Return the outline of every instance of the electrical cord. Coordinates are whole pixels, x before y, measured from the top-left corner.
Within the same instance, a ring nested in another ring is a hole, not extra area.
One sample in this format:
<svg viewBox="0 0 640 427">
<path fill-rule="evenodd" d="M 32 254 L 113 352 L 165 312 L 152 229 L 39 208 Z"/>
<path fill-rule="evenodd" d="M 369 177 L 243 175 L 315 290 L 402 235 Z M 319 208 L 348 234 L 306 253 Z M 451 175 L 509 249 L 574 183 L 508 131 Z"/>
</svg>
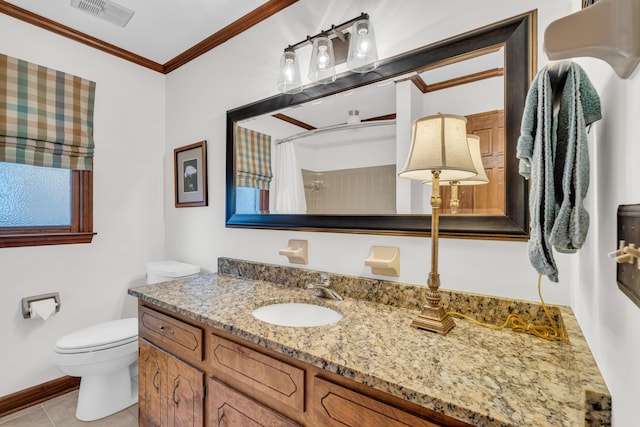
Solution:
<svg viewBox="0 0 640 427">
<path fill-rule="evenodd" d="M 542 275 L 538 275 L 538 292 L 543 309 L 551 326 L 545 325 L 534 325 L 524 320 L 520 315 L 514 314 L 509 314 L 502 325 L 495 325 L 481 322 L 468 316 L 458 312 L 448 312 L 449 315 L 468 320 L 477 325 L 494 330 L 500 330 L 509 327 L 515 332 L 524 333 L 528 333 L 540 338 L 551 341 L 561 339 L 568 343 L 569 340 L 565 329 L 560 329 L 552 317 L 542 297 L 541 288 L 541 283 Z"/>
</svg>

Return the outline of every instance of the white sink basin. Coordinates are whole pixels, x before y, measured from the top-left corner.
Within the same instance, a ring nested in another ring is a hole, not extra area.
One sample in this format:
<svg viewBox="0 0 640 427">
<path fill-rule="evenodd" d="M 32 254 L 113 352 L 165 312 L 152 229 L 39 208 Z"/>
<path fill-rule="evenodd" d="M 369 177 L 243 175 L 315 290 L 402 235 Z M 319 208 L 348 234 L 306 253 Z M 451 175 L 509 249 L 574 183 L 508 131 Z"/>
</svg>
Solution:
<svg viewBox="0 0 640 427">
<path fill-rule="evenodd" d="M 262 321 L 273 324 L 282 326 L 299 327 L 309 327 L 327 325 L 336 322 L 342 318 L 342 314 L 330 308 L 313 304 L 305 303 L 279 303 L 256 308 L 252 313 L 254 317 Z"/>
</svg>

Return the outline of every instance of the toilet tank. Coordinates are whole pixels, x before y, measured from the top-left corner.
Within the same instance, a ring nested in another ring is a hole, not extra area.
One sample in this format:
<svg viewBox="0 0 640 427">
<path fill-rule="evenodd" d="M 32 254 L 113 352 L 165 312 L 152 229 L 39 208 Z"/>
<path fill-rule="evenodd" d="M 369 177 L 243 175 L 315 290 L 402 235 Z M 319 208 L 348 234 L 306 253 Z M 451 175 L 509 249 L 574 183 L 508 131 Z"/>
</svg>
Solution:
<svg viewBox="0 0 640 427">
<path fill-rule="evenodd" d="M 200 272 L 199 266 L 175 261 L 159 261 L 147 263 L 146 270 L 146 283 L 150 284 L 173 280 L 186 277 L 197 274 Z"/>
</svg>

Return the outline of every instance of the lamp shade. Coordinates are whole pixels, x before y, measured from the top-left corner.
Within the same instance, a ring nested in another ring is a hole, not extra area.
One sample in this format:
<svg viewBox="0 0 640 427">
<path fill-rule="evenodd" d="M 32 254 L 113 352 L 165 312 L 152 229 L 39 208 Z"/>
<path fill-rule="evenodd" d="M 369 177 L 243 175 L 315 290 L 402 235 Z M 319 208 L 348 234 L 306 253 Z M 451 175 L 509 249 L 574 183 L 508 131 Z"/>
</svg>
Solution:
<svg viewBox="0 0 640 427">
<path fill-rule="evenodd" d="M 318 83 L 325 84 L 333 82 L 336 78 L 335 71 L 335 61 L 332 42 L 327 36 L 321 36 L 315 39 L 314 39 L 308 76 L 311 81 Z"/>
<path fill-rule="evenodd" d="M 474 167 L 478 171 L 476 175 L 471 177 L 458 179 L 442 180 L 440 181 L 440 185 L 449 186 L 452 182 L 456 182 L 459 185 L 476 185 L 487 184 L 489 180 L 486 174 L 482 159 L 482 155 L 480 149 L 480 137 L 473 135 L 467 135 L 467 139 L 470 152 Z M 432 179 L 431 177 L 424 182 L 429 184 L 432 180 Z"/>
<path fill-rule="evenodd" d="M 460 179 L 460 185 L 476 185 L 487 184 L 489 181 L 483 164 L 481 151 L 480 150 L 480 137 L 475 135 L 467 135 L 468 144 L 474 167 L 477 173 L 476 175 L 469 178 Z"/>
<path fill-rule="evenodd" d="M 347 59 L 347 66 L 351 71 L 363 73 L 373 70 L 378 67 L 378 55 L 373 26 L 370 19 L 366 18 L 357 21 L 353 24 L 350 35 L 349 47 Z"/>
<path fill-rule="evenodd" d="M 281 56 L 279 72 L 277 82 L 277 89 L 282 93 L 292 94 L 301 92 L 303 89 L 301 79 L 299 63 L 298 62 L 295 51 L 291 50 L 285 50 Z"/>
<path fill-rule="evenodd" d="M 422 118 L 415 121 L 412 127 L 412 140 L 407 161 L 399 176 L 403 178 L 425 181 L 430 180 L 434 171 L 440 171 L 440 180 L 445 181 L 458 180 L 472 177 L 477 174 L 470 154 L 466 130 L 466 118 L 461 116 L 441 114 Z"/>
</svg>

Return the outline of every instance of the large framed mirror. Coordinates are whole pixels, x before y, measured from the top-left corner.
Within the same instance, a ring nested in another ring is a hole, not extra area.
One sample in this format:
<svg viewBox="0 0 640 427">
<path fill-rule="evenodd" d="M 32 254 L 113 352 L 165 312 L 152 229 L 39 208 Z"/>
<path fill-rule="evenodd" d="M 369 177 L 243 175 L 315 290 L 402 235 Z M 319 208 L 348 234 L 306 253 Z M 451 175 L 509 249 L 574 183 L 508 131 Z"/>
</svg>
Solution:
<svg viewBox="0 0 640 427">
<path fill-rule="evenodd" d="M 226 227 L 285 229 L 399 235 L 428 235 L 430 231 L 430 186 L 397 177 L 408 152 L 412 122 L 417 118 L 441 112 L 467 116 L 467 131 L 480 137 L 482 160 L 488 179 L 483 186 L 458 186 L 459 209 L 448 208 L 453 193 L 444 186 L 440 236 L 448 237 L 514 240 L 527 240 L 529 224 L 528 203 L 528 182 L 519 175 L 516 148 L 527 91 L 536 69 L 536 12 L 532 11 L 383 61 L 376 70 L 364 74 L 344 73 L 333 84 L 307 87 L 300 93 L 274 96 L 227 112 L 226 193 Z M 247 151 L 268 151 L 261 161 L 271 165 L 273 179 L 259 185 L 244 173 L 243 166 L 247 161 Z M 248 146 L 243 142 L 257 140 L 268 146 L 268 150 Z M 293 165 L 283 160 L 294 157 Z"/>
</svg>

